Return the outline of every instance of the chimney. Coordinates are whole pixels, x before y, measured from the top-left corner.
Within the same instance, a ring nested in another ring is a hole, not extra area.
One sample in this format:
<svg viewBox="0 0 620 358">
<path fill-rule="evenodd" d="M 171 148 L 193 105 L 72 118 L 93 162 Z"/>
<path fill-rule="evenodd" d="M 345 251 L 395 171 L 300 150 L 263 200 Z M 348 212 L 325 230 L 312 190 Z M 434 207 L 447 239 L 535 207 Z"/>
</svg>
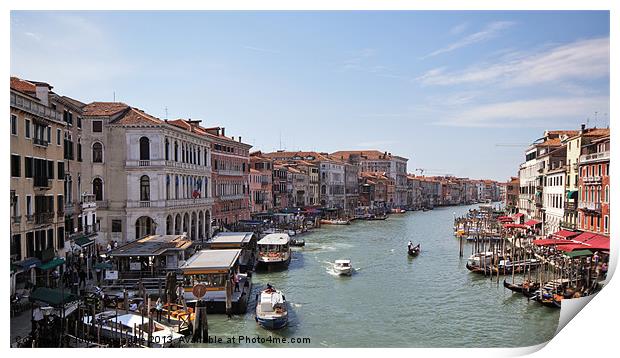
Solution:
<svg viewBox="0 0 620 358">
<path fill-rule="evenodd" d="M 48 106 L 49 104 L 49 85 L 41 83 L 37 83 L 36 86 L 36 97 L 40 100 L 43 105 Z"/>
<path fill-rule="evenodd" d="M 225 127 L 222 127 L 221 130 L 221 135 L 224 136 L 225 136 Z"/>
<path fill-rule="evenodd" d="M 239 143 L 241 143 L 241 136 L 239 136 L 238 139 Z"/>
<path fill-rule="evenodd" d="M 584 130 L 585 132 L 586 125 L 582 123 L 581 125 L 581 129 L 580 134 L 583 134 Z"/>
</svg>

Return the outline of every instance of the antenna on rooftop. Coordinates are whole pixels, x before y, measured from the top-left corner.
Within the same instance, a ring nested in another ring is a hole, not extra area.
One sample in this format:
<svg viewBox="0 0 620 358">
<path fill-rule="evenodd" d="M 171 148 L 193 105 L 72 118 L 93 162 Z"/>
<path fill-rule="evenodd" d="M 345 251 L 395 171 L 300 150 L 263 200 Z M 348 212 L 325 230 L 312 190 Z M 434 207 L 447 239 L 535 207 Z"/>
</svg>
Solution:
<svg viewBox="0 0 620 358">
<path fill-rule="evenodd" d="M 168 117 L 168 109 L 166 105 L 165 110 L 165 118 L 167 121 Z"/>
<path fill-rule="evenodd" d="M 115 95 L 115 91 L 113 91 L 113 102 L 116 102 Z"/>
<path fill-rule="evenodd" d="M 280 130 L 279 135 L 279 150 L 282 150 L 282 134 Z"/>
</svg>

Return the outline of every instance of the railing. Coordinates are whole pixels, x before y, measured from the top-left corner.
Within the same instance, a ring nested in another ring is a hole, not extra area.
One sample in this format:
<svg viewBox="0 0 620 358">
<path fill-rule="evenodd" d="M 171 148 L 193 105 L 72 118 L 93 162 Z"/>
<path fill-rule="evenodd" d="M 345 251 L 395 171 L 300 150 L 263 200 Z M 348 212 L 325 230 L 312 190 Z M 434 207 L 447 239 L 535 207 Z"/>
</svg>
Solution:
<svg viewBox="0 0 620 358">
<path fill-rule="evenodd" d="M 34 220 L 34 215 L 32 214 L 27 214 L 26 216 L 25 214 L 26 220 L 28 223 L 32 223 Z"/>
<path fill-rule="evenodd" d="M 246 194 L 237 194 L 233 195 L 222 195 L 218 196 L 218 199 L 223 200 L 234 200 L 243 199 L 247 197 L 250 197 Z"/>
<path fill-rule="evenodd" d="M 59 217 L 63 217 L 65 214 L 65 212 L 63 208 L 62 210 L 58 210 L 57 212 L 57 216 Z"/>
<path fill-rule="evenodd" d="M 35 224 L 44 224 L 51 223 L 55 214 L 52 212 L 45 212 L 43 213 L 36 213 L 34 214 L 35 218 Z"/>
<path fill-rule="evenodd" d="M 12 223 L 13 223 L 17 224 L 21 222 L 21 215 L 18 215 L 10 217 L 12 218 Z"/>
<path fill-rule="evenodd" d="M 37 138 L 33 138 L 33 144 L 37 146 L 46 147 L 47 147 L 49 143 L 45 140 Z"/>
<path fill-rule="evenodd" d="M 204 206 L 212 205 L 214 203 L 214 199 L 209 197 L 210 198 L 198 198 L 194 199 L 190 198 L 182 199 L 157 200 L 145 201 L 127 201 L 126 205 L 129 208 L 148 208 L 181 207 L 188 207 L 201 205 Z"/>
<path fill-rule="evenodd" d="M 139 207 L 143 208 L 147 208 L 151 206 L 151 202 L 149 201 L 139 201 Z"/>
<path fill-rule="evenodd" d="M 569 202 L 571 201 L 567 202 L 566 201 L 566 205 L 565 209 L 568 210 L 576 210 L 577 205 L 576 204 L 575 202 Z"/>
<path fill-rule="evenodd" d="M 107 200 L 102 200 L 100 201 L 96 201 L 96 207 L 99 208 L 108 208 L 109 204 L 109 201 Z"/>
<path fill-rule="evenodd" d="M 111 239 L 115 241 L 122 241 L 122 233 L 120 232 L 111 232 L 110 235 Z"/>
<path fill-rule="evenodd" d="M 609 160 L 610 156 L 610 151 L 603 151 L 605 152 L 600 152 L 596 153 L 581 155 L 579 161 L 580 164 L 588 163 L 589 162 L 605 160 Z"/>
<path fill-rule="evenodd" d="M 583 177 L 583 182 L 586 184 L 598 184 L 602 182 L 602 177 L 600 176 L 591 176 L 587 177 Z"/>
<path fill-rule="evenodd" d="M 58 121 L 62 121 L 60 113 L 53 110 L 45 106 L 23 97 L 17 95 L 11 92 L 10 101 L 10 105 L 17 108 L 21 109 L 35 115 L 52 120 Z"/>
<path fill-rule="evenodd" d="M 246 173 L 242 171 L 232 170 L 216 169 L 218 170 L 214 170 L 214 172 L 220 175 L 235 176 L 242 176 Z"/>
<path fill-rule="evenodd" d="M 579 209 L 582 209 L 592 211 L 600 212 L 601 210 L 601 203 L 597 202 L 580 202 L 579 205 Z"/>
<path fill-rule="evenodd" d="M 49 179 L 45 177 L 35 177 L 34 176 L 33 185 L 35 188 L 39 188 L 46 189 L 51 188 L 52 184 L 51 183 L 51 179 Z"/>
<path fill-rule="evenodd" d="M 150 160 L 139 160 L 138 166 L 143 167 L 145 167 L 150 166 Z"/>
</svg>

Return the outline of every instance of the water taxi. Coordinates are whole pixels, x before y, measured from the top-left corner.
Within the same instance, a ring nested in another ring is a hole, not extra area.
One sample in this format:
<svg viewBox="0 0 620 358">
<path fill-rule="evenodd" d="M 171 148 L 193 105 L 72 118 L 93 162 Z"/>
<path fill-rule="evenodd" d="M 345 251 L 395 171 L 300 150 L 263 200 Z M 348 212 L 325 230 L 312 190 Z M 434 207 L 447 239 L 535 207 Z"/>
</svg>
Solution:
<svg viewBox="0 0 620 358">
<path fill-rule="evenodd" d="M 288 267 L 291 259 L 291 251 L 290 244 L 291 240 L 288 234 L 280 233 L 267 235 L 257 242 L 258 250 L 258 261 L 257 268 L 262 268 L 278 266 L 284 267 Z"/>
<path fill-rule="evenodd" d="M 193 305 L 200 299 L 206 301 L 207 313 L 245 313 L 247 309 L 247 303 L 251 290 L 251 272 L 240 273 L 240 261 L 241 249 L 220 249 L 218 250 L 200 250 L 185 263 L 181 268 L 183 275 L 184 298 L 188 304 Z M 194 296 L 193 287 L 198 284 L 204 284 L 208 289 L 203 298 Z"/>
<path fill-rule="evenodd" d="M 323 219 L 319 222 L 322 224 L 329 225 L 349 225 L 350 223 L 350 221 L 349 220 L 341 219 Z"/>
<path fill-rule="evenodd" d="M 128 337 L 131 340 L 141 345 L 160 348 L 165 347 L 178 346 L 183 336 L 175 331 L 173 327 L 165 325 L 154 320 L 151 321 L 148 317 L 144 317 L 138 314 L 130 313 L 118 315 L 115 311 L 105 311 L 92 316 L 83 316 L 83 323 L 88 326 L 96 327 L 100 335 L 106 338 L 113 339 L 117 339 L 122 336 Z"/>
<path fill-rule="evenodd" d="M 347 259 L 342 259 L 340 260 L 335 260 L 334 267 L 333 265 L 333 270 L 339 275 L 343 275 L 350 276 L 352 273 L 353 269 L 351 265 L 351 260 Z"/>
<path fill-rule="evenodd" d="M 288 322 L 288 314 L 285 297 L 281 291 L 275 289 L 269 285 L 266 289 L 261 291 L 257 296 L 256 315 L 256 322 L 262 327 L 266 329 L 279 329 L 285 327 Z"/>
</svg>

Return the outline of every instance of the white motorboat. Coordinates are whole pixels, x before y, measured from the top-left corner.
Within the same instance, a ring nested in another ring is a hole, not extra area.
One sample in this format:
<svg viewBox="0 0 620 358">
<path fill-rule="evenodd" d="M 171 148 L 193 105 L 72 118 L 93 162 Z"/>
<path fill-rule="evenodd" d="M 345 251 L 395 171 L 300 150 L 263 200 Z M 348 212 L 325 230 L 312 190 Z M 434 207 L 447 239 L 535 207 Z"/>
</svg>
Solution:
<svg viewBox="0 0 620 358">
<path fill-rule="evenodd" d="M 259 325 L 267 329 L 279 329 L 285 327 L 288 322 L 288 312 L 285 297 L 282 292 L 268 285 L 266 289 L 261 291 L 257 296 L 256 315 L 256 320 Z"/>
<path fill-rule="evenodd" d="M 275 234 L 269 234 L 257 242 L 258 250 L 258 254 L 257 267 L 260 268 L 271 266 L 277 266 L 288 267 L 291 260 L 290 238 L 288 234 L 282 233 Z"/>
<path fill-rule="evenodd" d="M 130 313 L 119 315 L 114 311 L 105 311 L 95 315 L 94 321 L 91 316 L 83 316 L 83 323 L 87 325 L 93 325 L 100 328 L 100 334 L 105 338 L 115 339 L 121 336 L 121 330 L 123 336 L 129 336 L 133 341 L 145 346 L 158 347 L 163 347 L 178 346 L 183 336 L 175 331 L 173 327 L 162 324 L 154 320 L 151 325 L 148 317 L 142 317 L 141 315 Z M 151 331 L 150 338 L 150 345 L 149 342 L 149 331 Z"/>
<path fill-rule="evenodd" d="M 341 259 L 343 260 L 335 260 L 334 267 L 333 265 L 333 270 L 339 275 L 343 275 L 350 276 L 352 273 L 353 269 L 351 265 L 351 260 L 345 259 Z"/>
</svg>

